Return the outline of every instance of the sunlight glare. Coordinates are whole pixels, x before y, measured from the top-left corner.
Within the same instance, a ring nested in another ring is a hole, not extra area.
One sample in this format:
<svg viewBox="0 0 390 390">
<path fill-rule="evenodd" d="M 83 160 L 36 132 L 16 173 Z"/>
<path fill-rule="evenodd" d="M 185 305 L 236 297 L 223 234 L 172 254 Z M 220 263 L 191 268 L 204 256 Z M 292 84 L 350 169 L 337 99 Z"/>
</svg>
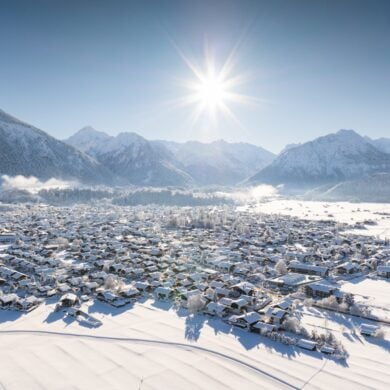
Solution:
<svg viewBox="0 0 390 390">
<path fill-rule="evenodd" d="M 222 104 L 226 97 L 226 93 L 223 82 L 220 82 L 217 78 L 213 77 L 208 77 L 199 83 L 198 88 L 198 96 L 199 100 L 205 104 L 209 109 L 213 110 Z"/>
<path fill-rule="evenodd" d="M 225 62 L 220 68 L 216 68 L 214 59 L 208 50 L 206 50 L 204 61 L 204 67 L 199 66 L 188 58 L 184 54 L 178 47 L 176 47 L 180 55 L 193 74 L 193 79 L 184 81 L 183 84 L 190 92 L 174 102 L 176 106 L 193 106 L 193 111 L 190 118 L 193 126 L 206 112 L 213 121 L 217 120 L 218 114 L 222 114 L 227 118 L 235 122 L 241 129 L 242 126 L 228 105 L 230 103 L 245 103 L 256 102 L 256 99 L 238 93 L 232 90 L 245 81 L 244 75 L 232 75 L 233 67 L 235 60 L 236 49 L 231 52 Z"/>
</svg>

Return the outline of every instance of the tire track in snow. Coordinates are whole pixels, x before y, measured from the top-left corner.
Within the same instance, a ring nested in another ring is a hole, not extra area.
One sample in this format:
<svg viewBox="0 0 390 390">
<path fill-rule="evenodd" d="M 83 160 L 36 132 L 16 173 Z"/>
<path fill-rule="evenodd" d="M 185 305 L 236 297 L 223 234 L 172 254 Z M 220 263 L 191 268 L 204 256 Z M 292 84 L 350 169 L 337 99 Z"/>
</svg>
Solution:
<svg viewBox="0 0 390 390">
<path fill-rule="evenodd" d="M 103 341 L 111 341 L 130 342 L 138 344 L 148 344 L 180 348 L 187 351 L 196 350 L 210 354 L 225 359 L 254 371 L 277 382 L 282 385 L 288 388 L 298 390 L 299 388 L 282 379 L 275 376 L 263 370 L 256 366 L 234 357 L 208 348 L 199 346 L 182 343 L 158 340 L 146 339 L 141 338 L 121 337 L 98 335 L 91 335 L 79 333 L 71 333 L 40 330 L 9 330 L 0 330 L 0 334 L 6 334 L 10 335 L 25 334 L 43 336 L 58 336 L 74 338 L 82 338 Z"/>
</svg>

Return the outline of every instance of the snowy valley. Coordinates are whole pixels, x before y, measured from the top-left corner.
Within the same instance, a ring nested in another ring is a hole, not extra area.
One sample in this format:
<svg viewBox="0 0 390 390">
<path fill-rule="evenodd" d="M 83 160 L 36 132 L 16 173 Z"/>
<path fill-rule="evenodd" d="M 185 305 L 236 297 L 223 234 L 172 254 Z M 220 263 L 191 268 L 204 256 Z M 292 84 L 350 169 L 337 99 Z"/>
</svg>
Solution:
<svg viewBox="0 0 390 390">
<path fill-rule="evenodd" d="M 388 358 L 390 338 L 390 307 L 388 303 L 390 272 L 390 157 L 385 139 L 373 141 L 348 129 L 301 144 L 287 146 L 278 156 L 252 144 L 217 141 L 209 143 L 150 140 L 129 131 L 113 136 L 87 126 L 63 142 L 0 111 L 0 303 L 1 365 L 6 368 L 0 382 L 6 389 L 102 388 L 216 388 L 259 388 L 326 389 L 330 386 L 360 389 L 387 389 L 390 383 Z"/>
</svg>

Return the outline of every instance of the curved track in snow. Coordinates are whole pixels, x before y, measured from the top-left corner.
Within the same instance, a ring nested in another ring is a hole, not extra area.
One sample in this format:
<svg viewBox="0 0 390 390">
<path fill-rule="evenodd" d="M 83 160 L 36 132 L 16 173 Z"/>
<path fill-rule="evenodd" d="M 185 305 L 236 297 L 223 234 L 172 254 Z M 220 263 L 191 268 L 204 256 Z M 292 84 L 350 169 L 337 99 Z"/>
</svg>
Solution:
<svg viewBox="0 0 390 390">
<path fill-rule="evenodd" d="M 234 357 L 208 348 L 190 344 L 149 339 L 126 337 L 121 337 L 98 335 L 91 335 L 79 333 L 62 332 L 38 330 L 0 330 L 0 334 L 15 335 L 25 334 L 26 335 L 67 337 L 72 338 L 81 338 L 101 341 L 105 341 L 128 342 L 136 344 L 148 344 L 152 345 L 179 348 L 189 351 L 190 350 L 195 350 L 207 353 L 229 361 L 235 364 L 245 367 L 274 381 L 286 388 L 295 389 L 299 389 L 299 387 L 294 386 L 280 378 L 267 372 L 256 366 Z"/>
</svg>

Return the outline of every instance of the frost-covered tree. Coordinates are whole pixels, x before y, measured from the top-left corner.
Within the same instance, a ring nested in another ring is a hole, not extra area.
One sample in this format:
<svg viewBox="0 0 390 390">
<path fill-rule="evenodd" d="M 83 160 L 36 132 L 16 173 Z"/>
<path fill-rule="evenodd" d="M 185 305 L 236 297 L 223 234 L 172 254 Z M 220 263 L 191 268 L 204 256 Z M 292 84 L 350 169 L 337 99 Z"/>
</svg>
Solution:
<svg viewBox="0 0 390 390">
<path fill-rule="evenodd" d="M 187 306 L 189 314 L 194 314 L 201 311 L 205 306 L 205 302 L 202 298 L 200 294 L 196 294 L 198 295 L 193 295 L 188 298 Z"/>
<path fill-rule="evenodd" d="M 369 257 L 369 253 L 365 245 L 363 244 L 362 243 L 361 251 L 361 255 L 363 258 L 367 258 Z"/>
<path fill-rule="evenodd" d="M 278 274 L 283 275 L 287 273 L 287 266 L 284 260 L 282 259 L 281 259 L 276 263 L 275 268 L 275 270 Z"/>
<path fill-rule="evenodd" d="M 213 288 L 210 288 L 210 287 L 206 289 L 205 294 L 206 297 L 211 300 L 215 300 L 216 299 L 216 295 L 215 290 L 211 289 Z"/>
<path fill-rule="evenodd" d="M 374 336 L 377 338 L 384 339 L 386 335 L 386 333 L 384 329 L 383 328 L 379 328 L 376 332 Z"/>
<path fill-rule="evenodd" d="M 328 331 L 325 336 L 325 341 L 330 345 L 335 345 L 335 344 L 337 341 L 334 335 L 334 334 L 329 331 Z"/>
<path fill-rule="evenodd" d="M 105 261 L 103 267 L 102 271 L 103 270 L 105 272 L 109 272 L 110 267 L 113 262 L 114 261 Z"/>
<path fill-rule="evenodd" d="M 299 333 L 301 326 L 299 320 L 295 317 L 288 317 L 283 323 L 283 328 L 288 331 L 295 333 Z"/>
<path fill-rule="evenodd" d="M 74 239 L 72 242 L 72 247 L 76 248 L 80 248 L 83 242 L 81 241 L 83 240 L 78 239 Z"/>
<path fill-rule="evenodd" d="M 293 307 L 294 309 L 299 307 L 301 305 L 301 301 L 298 299 L 294 299 L 293 303 Z"/>
<path fill-rule="evenodd" d="M 58 247 L 64 249 L 68 247 L 69 243 L 68 239 L 67 239 L 63 237 L 59 237 L 52 239 L 50 243 L 53 245 L 58 245 Z"/>
<path fill-rule="evenodd" d="M 329 308 L 335 310 L 339 310 L 340 308 L 340 306 L 335 296 L 330 296 L 326 298 L 324 298 L 320 301 L 319 302 L 321 306 Z"/>
<path fill-rule="evenodd" d="M 360 316 L 369 317 L 371 314 L 371 308 L 367 306 L 359 305 L 356 304 L 350 307 L 350 312 L 351 314 Z"/>
<path fill-rule="evenodd" d="M 349 293 L 344 296 L 344 301 L 348 307 L 348 308 L 354 305 L 355 303 L 354 296 L 351 294 Z"/>
<path fill-rule="evenodd" d="M 287 331 L 289 331 L 293 333 L 299 334 L 305 337 L 310 337 L 308 330 L 304 327 L 302 325 L 298 318 L 291 316 L 289 316 L 283 323 L 283 328 Z"/>
<path fill-rule="evenodd" d="M 114 275 L 110 274 L 105 280 L 104 287 L 109 290 L 113 291 L 117 291 L 121 289 L 123 286 L 123 281 L 118 277 Z"/>
<path fill-rule="evenodd" d="M 314 302 L 315 301 L 311 298 L 307 298 L 303 300 L 305 301 L 303 302 L 305 306 L 309 307 L 313 306 Z"/>
</svg>

